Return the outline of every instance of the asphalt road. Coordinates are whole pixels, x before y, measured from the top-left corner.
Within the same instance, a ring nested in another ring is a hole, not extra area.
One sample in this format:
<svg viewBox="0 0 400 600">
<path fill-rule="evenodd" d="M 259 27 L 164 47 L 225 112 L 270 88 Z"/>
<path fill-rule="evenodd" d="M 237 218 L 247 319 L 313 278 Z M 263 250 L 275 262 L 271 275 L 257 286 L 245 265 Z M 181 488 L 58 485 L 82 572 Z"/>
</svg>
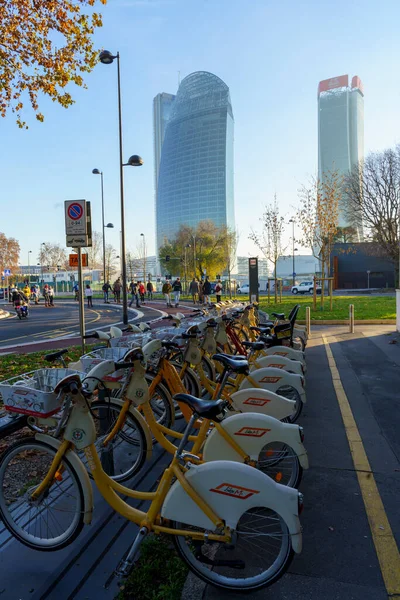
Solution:
<svg viewBox="0 0 400 600">
<path fill-rule="evenodd" d="M 0 320 L 0 348 L 22 344 L 48 340 L 68 335 L 79 334 L 78 303 L 71 301 L 56 301 L 54 308 L 46 308 L 43 303 L 36 305 L 31 305 L 28 319 L 19 320 L 16 316 Z M 85 308 L 85 326 L 87 330 L 105 327 L 121 322 L 122 312 L 121 306 L 111 305 L 106 305 L 100 301 L 95 301 L 93 309 Z M 133 318 L 137 313 L 130 313 Z M 7 310 L 12 311 L 7 304 Z"/>
</svg>

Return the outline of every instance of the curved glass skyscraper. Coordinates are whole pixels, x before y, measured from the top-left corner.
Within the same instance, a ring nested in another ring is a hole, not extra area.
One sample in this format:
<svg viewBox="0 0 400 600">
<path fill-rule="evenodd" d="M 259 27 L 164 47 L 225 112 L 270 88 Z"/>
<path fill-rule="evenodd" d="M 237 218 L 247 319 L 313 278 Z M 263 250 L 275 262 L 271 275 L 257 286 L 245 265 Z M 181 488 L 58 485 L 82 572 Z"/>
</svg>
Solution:
<svg viewBox="0 0 400 600">
<path fill-rule="evenodd" d="M 233 146 L 234 130 L 234 122 L 228 86 L 219 77 L 207 72 L 195 72 L 183 79 L 171 108 L 170 117 L 168 121 L 162 146 L 157 186 L 156 208 L 157 250 L 164 244 L 165 240 L 173 238 L 182 223 L 194 227 L 202 220 L 212 220 L 217 226 L 226 225 L 234 228 Z"/>
</svg>

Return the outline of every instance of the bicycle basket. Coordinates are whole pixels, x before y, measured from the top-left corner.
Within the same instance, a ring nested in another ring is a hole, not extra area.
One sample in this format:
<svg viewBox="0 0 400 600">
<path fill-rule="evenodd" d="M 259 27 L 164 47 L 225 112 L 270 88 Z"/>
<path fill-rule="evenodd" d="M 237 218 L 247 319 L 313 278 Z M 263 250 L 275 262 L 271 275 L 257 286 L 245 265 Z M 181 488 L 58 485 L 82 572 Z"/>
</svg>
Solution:
<svg viewBox="0 0 400 600">
<path fill-rule="evenodd" d="M 152 336 L 151 332 L 147 332 L 142 334 L 136 333 L 127 334 L 122 336 L 118 338 L 113 338 L 109 341 L 112 348 L 125 348 L 142 347 L 150 340 Z"/>
<path fill-rule="evenodd" d="M 57 400 L 57 394 L 54 393 L 54 389 L 59 382 L 69 375 L 78 374 L 83 378 L 84 373 L 71 369 L 60 368 L 60 369 L 44 368 L 14 377 L 0 383 L 0 399 L 2 399 L 6 410 L 11 412 L 35 416 L 49 417 L 59 411 L 62 405 L 62 400 Z"/>
<path fill-rule="evenodd" d="M 112 360 L 115 362 L 117 362 L 123 358 L 129 349 L 130 348 L 124 347 L 116 347 L 114 348 L 100 348 L 84 355 L 80 357 L 80 361 L 86 374 L 95 366 L 106 360 Z"/>
</svg>

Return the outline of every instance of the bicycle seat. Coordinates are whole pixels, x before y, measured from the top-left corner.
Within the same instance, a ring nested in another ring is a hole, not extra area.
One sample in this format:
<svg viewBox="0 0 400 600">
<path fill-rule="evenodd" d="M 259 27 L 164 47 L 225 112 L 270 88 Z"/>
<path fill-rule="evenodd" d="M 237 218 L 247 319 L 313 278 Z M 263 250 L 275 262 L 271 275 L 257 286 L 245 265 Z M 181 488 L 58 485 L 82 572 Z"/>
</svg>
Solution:
<svg viewBox="0 0 400 600">
<path fill-rule="evenodd" d="M 213 360 L 220 362 L 224 367 L 233 372 L 240 374 L 247 374 L 249 369 L 248 366 L 248 361 L 244 358 L 241 360 L 235 359 L 228 355 L 220 353 L 222 354 L 216 354 L 212 356 Z"/>
<path fill-rule="evenodd" d="M 198 398 L 188 394 L 181 393 L 173 395 L 173 400 L 185 404 L 195 413 L 201 417 L 212 420 L 216 420 L 217 417 L 220 416 L 225 405 L 225 401 L 220 399 L 216 401 L 206 401 Z"/>
<path fill-rule="evenodd" d="M 55 361 L 60 358 L 60 357 L 66 353 L 68 353 L 68 349 L 65 349 L 51 353 L 48 354 L 44 357 L 47 362 L 51 362 Z"/>
<path fill-rule="evenodd" d="M 252 342 L 250 341 L 246 341 L 242 342 L 242 345 L 255 351 L 259 351 L 265 348 L 265 344 L 261 341 Z"/>
<path fill-rule="evenodd" d="M 273 317 L 274 315 L 277 319 L 281 320 L 284 320 L 285 318 L 285 314 L 283 313 L 277 313 L 273 312 L 274 313 L 271 313 Z"/>
<path fill-rule="evenodd" d="M 262 325 L 264 326 L 252 326 L 251 325 L 250 330 L 255 331 L 262 333 L 269 333 L 271 328 L 270 326 L 266 326 Z"/>
</svg>

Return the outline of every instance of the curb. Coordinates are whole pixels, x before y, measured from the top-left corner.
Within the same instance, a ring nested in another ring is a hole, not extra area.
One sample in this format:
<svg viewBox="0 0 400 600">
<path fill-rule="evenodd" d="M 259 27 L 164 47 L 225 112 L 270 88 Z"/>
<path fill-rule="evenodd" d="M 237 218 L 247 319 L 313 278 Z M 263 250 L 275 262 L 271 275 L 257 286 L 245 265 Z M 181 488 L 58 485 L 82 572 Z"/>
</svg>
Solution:
<svg viewBox="0 0 400 600">
<path fill-rule="evenodd" d="M 367 319 L 365 320 L 354 320 L 354 325 L 396 325 L 396 319 Z M 311 319 L 310 322 L 311 325 L 349 325 L 349 319 L 341 320 L 325 320 Z M 304 325 L 306 324 L 306 320 L 298 320 L 297 323 Z"/>
<path fill-rule="evenodd" d="M 10 313 L 7 311 L 3 311 L 5 310 L 0 309 L 0 319 L 2 319 L 10 317 Z"/>
</svg>

